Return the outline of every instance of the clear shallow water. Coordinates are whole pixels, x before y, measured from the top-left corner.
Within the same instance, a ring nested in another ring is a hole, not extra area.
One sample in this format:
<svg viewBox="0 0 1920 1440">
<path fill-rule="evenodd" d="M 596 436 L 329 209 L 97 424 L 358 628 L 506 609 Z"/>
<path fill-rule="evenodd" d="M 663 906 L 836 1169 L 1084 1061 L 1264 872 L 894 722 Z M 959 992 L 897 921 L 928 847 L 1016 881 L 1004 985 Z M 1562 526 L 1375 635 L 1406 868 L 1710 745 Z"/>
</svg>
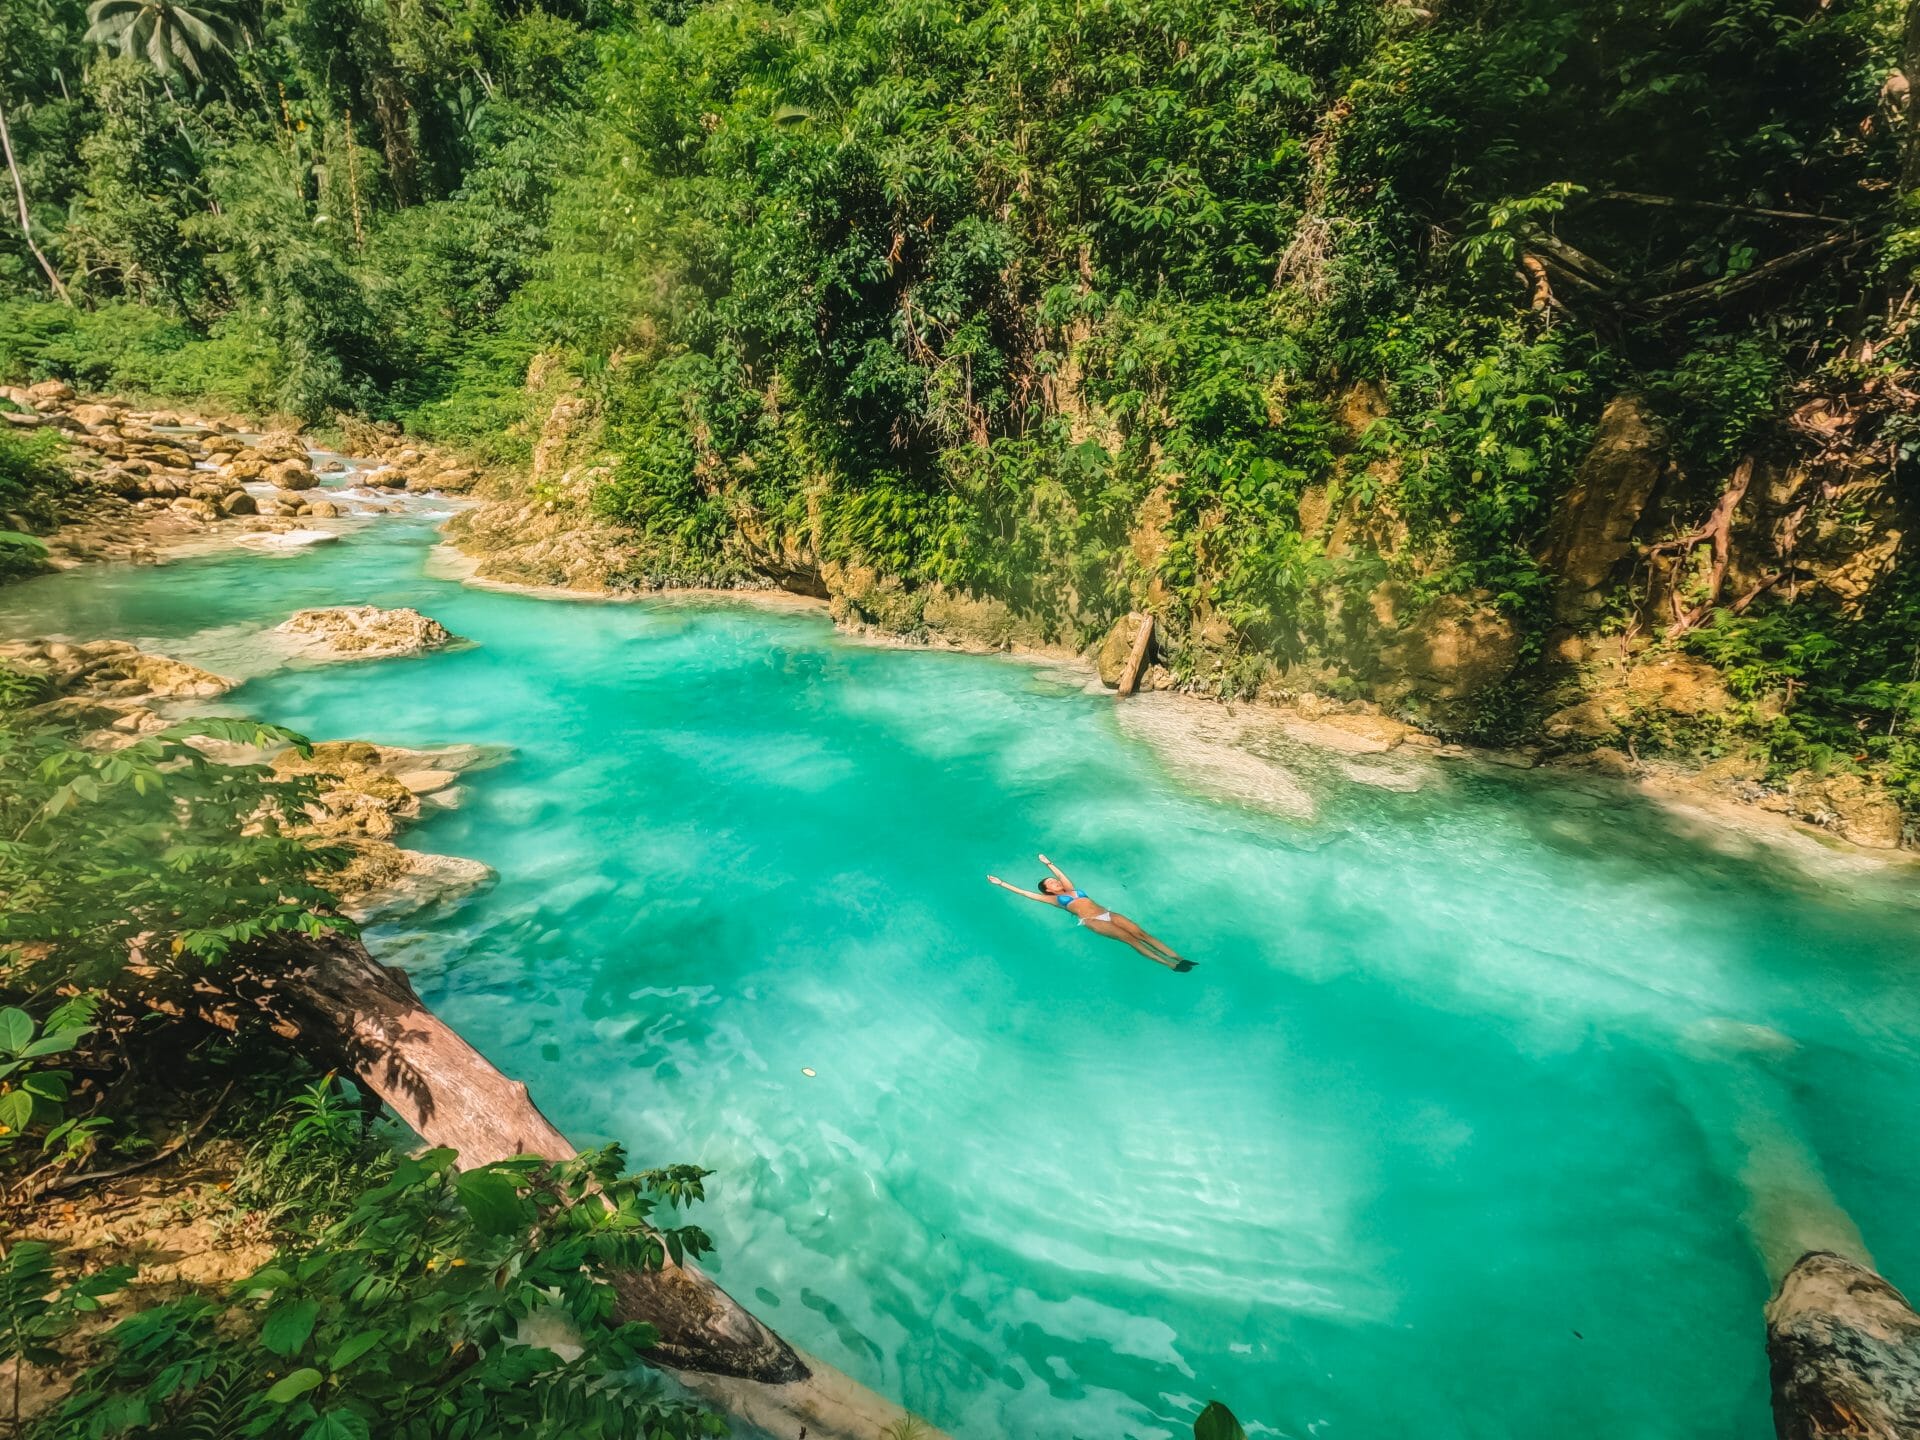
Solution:
<svg viewBox="0 0 1920 1440">
<path fill-rule="evenodd" d="M 250 637 L 298 607 L 327 603 L 414 604 L 477 644 L 424 659 L 262 673 L 231 704 L 322 737 L 509 745 L 513 761 L 471 778 L 462 807 L 414 830 L 410 844 L 486 860 L 501 883 L 464 907 L 375 931 L 376 950 L 411 967 L 424 997 L 533 1093 L 575 1140 L 623 1139 L 642 1161 L 694 1160 L 717 1170 L 705 1215 L 723 1282 L 792 1339 L 964 1436 L 1172 1436 L 1210 1395 L 1289 1437 L 1730 1437 L 1768 1434 L 1760 1310 L 1769 1287 L 1762 1251 L 1858 1233 L 1895 1283 L 1920 1284 L 1920 1165 L 1907 1142 L 1920 1089 L 1920 915 L 1900 878 L 1800 871 L 1766 851 L 1705 849 L 1643 807 L 1514 775 L 1438 770 L 1413 794 L 1354 784 L 1311 756 L 1260 806 L 1210 792 L 1262 793 L 1258 765 L 1236 750 L 1191 765 L 1142 737 L 1176 725 L 1164 707 L 1127 710 L 1022 664 L 849 645 L 817 617 L 722 605 L 550 603 L 427 578 L 428 522 L 386 518 L 315 551 L 65 575 L 0 592 L 0 632 L 126 637 L 234 673 L 260 664 Z M 1031 887 L 1037 849 L 1202 963 L 1178 976 L 982 883 L 988 869 Z"/>
</svg>

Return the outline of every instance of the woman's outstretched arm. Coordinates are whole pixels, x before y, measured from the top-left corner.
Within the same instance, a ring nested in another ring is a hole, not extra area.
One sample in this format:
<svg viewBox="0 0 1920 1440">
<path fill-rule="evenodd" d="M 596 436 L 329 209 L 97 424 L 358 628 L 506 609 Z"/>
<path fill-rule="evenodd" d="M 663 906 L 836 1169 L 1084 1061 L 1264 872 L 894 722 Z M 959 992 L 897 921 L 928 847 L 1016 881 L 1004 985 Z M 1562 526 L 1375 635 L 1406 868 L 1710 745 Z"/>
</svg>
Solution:
<svg viewBox="0 0 1920 1440">
<path fill-rule="evenodd" d="M 1072 890 L 1078 889 L 1066 874 L 1045 855 L 1041 854 L 1036 857 L 1046 866 L 1053 875 Z"/>
<path fill-rule="evenodd" d="M 1052 897 L 1038 892 L 1029 891 L 1013 885 L 989 873 L 987 877 L 989 883 L 1020 896 L 1040 903 L 1051 904 L 1055 903 Z"/>
</svg>

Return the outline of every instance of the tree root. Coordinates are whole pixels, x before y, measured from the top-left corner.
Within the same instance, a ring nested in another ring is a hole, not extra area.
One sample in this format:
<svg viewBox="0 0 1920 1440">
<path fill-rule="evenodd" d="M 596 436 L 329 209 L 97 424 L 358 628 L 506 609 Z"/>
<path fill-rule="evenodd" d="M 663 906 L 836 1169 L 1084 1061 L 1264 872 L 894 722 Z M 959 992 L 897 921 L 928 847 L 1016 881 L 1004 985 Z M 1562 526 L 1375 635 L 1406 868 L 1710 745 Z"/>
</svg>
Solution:
<svg viewBox="0 0 1920 1440">
<path fill-rule="evenodd" d="M 1687 535 L 1651 546 L 1646 553 L 1649 559 L 1666 555 L 1683 556 L 1702 543 L 1712 546 L 1712 560 L 1706 596 L 1690 608 L 1682 606 L 1677 588 L 1669 588 L 1667 597 L 1674 617 L 1666 633 L 1668 640 L 1679 638 L 1699 626 L 1717 607 L 1732 559 L 1731 534 L 1732 519 L 1751 485 L 1755 464 L 1752 455 L 1742 458 L 1705 523 Z M 1758 596 L 1758 590 L 1741 601 L 1741 610 Z"/>
<path fill-rule="evenodd" d="M 150 1155 L 117 1167 L 65 1176 L 57 1176 L 36 1188 L 28 1191 L 25 1197 L 28 1204 L 52 1195 L 72 1193 L 89 1185 L 119 1178 L 159 1166 L 193 1143 L 211 1122 L 222 1107 L 233 1088 L 233 1082 L 229 1082 L 212 1104 L 188 1130 Z"/>
</svg>

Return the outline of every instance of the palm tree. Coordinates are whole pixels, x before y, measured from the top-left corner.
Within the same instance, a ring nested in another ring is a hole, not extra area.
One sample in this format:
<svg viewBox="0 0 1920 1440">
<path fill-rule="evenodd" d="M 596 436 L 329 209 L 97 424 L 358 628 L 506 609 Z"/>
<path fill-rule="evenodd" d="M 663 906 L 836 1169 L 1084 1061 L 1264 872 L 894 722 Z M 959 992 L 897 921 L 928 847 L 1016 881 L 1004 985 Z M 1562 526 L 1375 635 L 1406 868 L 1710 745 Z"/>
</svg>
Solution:
<svg viewBox="0 0 1920 1440">
<path fill-rule="evenodd" d="M 203 65 L 231 54 L 230 43 L 239 26 L 226 7 L 226 0 L 114 0 L 93 0 L 87 12 L 90 25 L 84 41 L 118 51 L 124 58 L 144 57 L 165 80 L 186 73 L 198 82 L 205 79 Z"/>
</svg>

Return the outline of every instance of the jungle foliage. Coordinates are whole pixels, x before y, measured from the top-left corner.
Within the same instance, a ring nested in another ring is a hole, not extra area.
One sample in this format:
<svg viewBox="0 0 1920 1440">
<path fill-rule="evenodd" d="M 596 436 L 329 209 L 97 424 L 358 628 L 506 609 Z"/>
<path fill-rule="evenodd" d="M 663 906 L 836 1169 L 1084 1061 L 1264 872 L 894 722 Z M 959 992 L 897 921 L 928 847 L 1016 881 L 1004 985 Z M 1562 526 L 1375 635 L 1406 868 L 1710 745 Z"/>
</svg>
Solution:
<svg viewBox="0 0 1920 1440">
<path fill-rule="evenodd" d="M 528 460 L 542 413 L 523 381 L 540 354 L 589 402 L 609 464 L 591 505 L 648 538 L 660 573 L 726 573 L 743 541 L 799 540 L 822 564 L 999 597 L 1074 644 L 1152 594 L 1194 674 L 1203 652 L 1365 669 L 1364 600 L 1383 583 L 1477 596 L 1516 621 L 1533 656 L 1552 629 L 1540 543 L 1608 397 L 1644 392 L 1669 426 L 1681 488 L 1704 513 L 1740 456 L 1792 450 L 1784 415 L 1807 393 L 1900 384 L 1910 369 L 1910 126 L 1892 89 L 1903 15 L 1895 0 L 1475 0 L 1429 8 L 1367 0 L 840 0 L 808 8 L 761 0 L 463 0 L 437 7 L 331 0 L 217 7 L 158 62 L 115 41 L 124 11 L 101 12 L 93 45 L 78 0 L 0 0 L 1 85 L 41 243 L 78 303 L 62 307 L 17 235 L 1 251 L 0 371 L 303 413 L 350 407 L 511 464 Z M 1911 743 L 1912 609 L 1886 603 L 1843 624 L 1835 651 L 1869 659 L 1860 675 L 1800 686 L 1768 643 L 1749 647 L 1794 736 L 1861 724 Z"/>
<path fill-rule="evenodd" d="M 366 1132 L 362 1107 L 331 1074 L 234 1127 L 253 1147 L 229 1199 L 282 1237 L 282 1253 L 229 1294 L 193 1292 L 143 1310 L 126 1294 L 133 1270 L 70 1264 L 49 1244 L 11 1238 L 21 1207 L 161 1158 L 198 1135 L 232 1091 L 282 1096 L 305 1063 L 247 999 L 283 976 L 288 938 L 352 930 L 326 885 L 344 856 L 292 833 L 315 781 L 207 756 L 209 743 L 306 747 L 304 739 L 273 727 L 206 717 L 107 746 L 85 732 L 97 718 L 49 696 L 36 676 L 0 665 L 0 1363 L 91 1362 L 65 1403 L 24 1423 L 13 1386 L 9 1432 L 54 1440 L 209 1434 L 343 1440 L 380 1436 L 704 1436 L 725 1428 L 639 1367 L 653 1332 L 613 1320 L 611 1274 L 704 1252 L 703 1232 L 667 1221 L 668 1211 L 701 1198 L 703 1171 L 683 1166 L 628 1174 L 616 1148 L 554 1166 L 524 1158 L 462 1170 L 448 1149 L 407 1157 Z M 194 1125 L 155 1117 L 204 1090 L 212 1104 Z M 81 1338 L 105 1306 L 118 1321 L 102 1337 Z M 308 1036 L 307 1053 L 329 1054 L 327 1036 Z"/>
</svg>

